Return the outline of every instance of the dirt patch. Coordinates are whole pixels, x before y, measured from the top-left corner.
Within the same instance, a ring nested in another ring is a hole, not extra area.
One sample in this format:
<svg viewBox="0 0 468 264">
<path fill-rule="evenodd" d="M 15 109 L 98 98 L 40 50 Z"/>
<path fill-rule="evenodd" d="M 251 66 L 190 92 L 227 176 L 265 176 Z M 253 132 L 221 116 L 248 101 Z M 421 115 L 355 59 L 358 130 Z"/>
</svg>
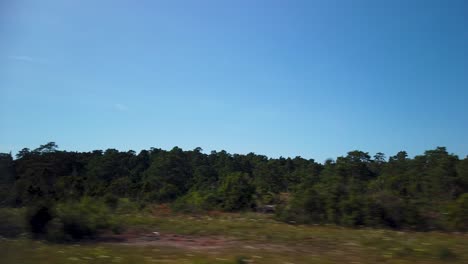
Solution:
<svg viewBox="0 0 468 264">
<path fill-rule="evenodd" d="M 308 246 L 303 245 L 270 243 L 266 241 L 247 241 L 221 236 L 199 236 L 185 235 L 166 233 L 151 232 L 140 230 L 127 230 L 126 232 L 119 234 L 103 234 L 98 240 L 99 242 L 123 245 L 134 246 L 172 247 L 189 250 L 194 250 L 198 251 L 203 250 L 210 251 L 215 250 L 217 251 L 230 250 L 234 248 L 255 252 L 260 250 L 264 251 L 287 252 L 305 252 L 316 251 Z"/>
<path fill-rule="evenodd" d="M 107 243 L 116 243 L 124 245 L 145 246 L 166 246 L 189 249 L 214 249 L 227 248 L 239 245 L 239 241 L 223 237 L 209 236 L 195 236 L 172 234 L 160 234 L 156 232 L 140 232 L 130 231 L 120 234 L 106 234 L 100 237 L 99 241 Z"/>
</svg>

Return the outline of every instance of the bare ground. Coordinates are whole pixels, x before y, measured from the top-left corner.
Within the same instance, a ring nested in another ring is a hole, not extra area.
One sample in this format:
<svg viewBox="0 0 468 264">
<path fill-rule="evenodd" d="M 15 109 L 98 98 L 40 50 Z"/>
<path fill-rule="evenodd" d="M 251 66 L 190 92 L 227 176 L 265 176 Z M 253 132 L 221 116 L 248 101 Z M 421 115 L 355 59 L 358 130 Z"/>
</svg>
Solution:
<svg viewBox="0 0 468 264">
<path fill-rule="evenodd" d="M 234 248 L 240 248 L 252 250 L 298 251 L 298 248 L 292 245 L 287 246 L 271 243 L 249 241 L 249 242 L 232 238 L 220 236 L 195 236 L 164 233 L 157 235 L 151 232 L 132 231 L 128 231 L 121 234 L 104 234 L 99 240 L 100 242 L 124 245 L 133 246 L 164 246 L 190 250 L 205 250 L 209 251 L 214 250 L 228 250 Z"/>
</svg>

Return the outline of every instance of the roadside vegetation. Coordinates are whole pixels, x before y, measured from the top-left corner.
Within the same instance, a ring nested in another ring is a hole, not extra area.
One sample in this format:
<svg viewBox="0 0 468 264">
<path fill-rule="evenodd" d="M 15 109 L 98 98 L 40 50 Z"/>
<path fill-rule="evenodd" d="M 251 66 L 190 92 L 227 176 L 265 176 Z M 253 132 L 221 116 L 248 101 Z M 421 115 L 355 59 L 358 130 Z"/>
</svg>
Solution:
<svg viewBox="0 0 468 264">
<path fill-rule="evenodd" d="M 402 152 L 387 158 L 381 152 L 372 157 L 363 151 L 351 151 L 345 156 L 321 164 L 301 157 L 273 159 L 251 153 L 246 155 L 229 154 L 224 151 L 205 154 L 198 148 L 187 152 L 177 147 L 169 151 L 158 149 L 144 150 L 139 153 L 113 150 L 85 152 L 59 151 L 52 141 L 33 150 L 24 149 L 14 158 L 9 154 L 0 154 L 0 254 L 2 263 L 107 263 L 111 262 L 240 263 L 421 263 L 468 263 L 468 241 L 466 233 L 468 229 L 468 158 L 461 159 L 440 147 L 413 158 Z"/>
<path fill-rule="evenodd" d="M 103 230 L 97 238 L 70 241 L 63 243 L 57 243 L 42 239 L 32 239 L 26 233 L 14 239 L 3 238 L 0 242 L 0 253 L 3 257 L 0 263 L 448 263 L 468 263 L 468 237 L 462 233 L 398 231 L 368 228 L 350 228 L 333 225 L 293 225 L 275 220 L 273 215 L 253 213 L 227 213 L 216 211 L 199 214 L 189 214 L 172 212 L 167 206 L 157 205 L 130 213 L 121 213 L 114 215 L 114 219 L 120 223 L 120 231 L 115 233 Z M 149 241 L 138 239 L 151 234 L 156 231 L 162 236 L 159 240 Z M 128 238 L 124 240 L 104 240 L 106 236 Z M 221 242 L 213 246 L 206 243 L 209 238 Z M 165 239 L 166 235 L 174 239 Z M 131 234 L 135 239 L 130 238 Z"/>
<path fill-rule="evenodd" d="M 246 155 L 230 154 L 223 151 L 206 154 L 199 148 L 187 152 L 177 147 L 169 151 L 154 148 L 136 153 L 132 151 L 123 152 L 112 149 L 87 152 L 75 152 L 59 151 L 53 141 L 32 150 L 25 148 L 18 153 L 15 160 L 10 154 L 0 154 L 0 206 L 10 208 L 47 206 L 59 218 L 70 218 L 71 211 L 82 210 L 86 200 L 102 200 L 111 208 L 118 199 L 126 199 L 141 208 L 149 204 L 169 203 L 173 209 L 183 212 L 198 212 L 217 210 L 229 212 L 244 211 L 257 211 L 266 205 L 274 205 L 279 220 L 307 224 L 333 224 L 353 227 L 360 226 L 399 229 L 461 231 L 468 231 L 468 158 L 461 159 L 441 146 L 410 159 L 404 150 L 388 158 L 381 152 L 372 157 L 366 152 L 352 151 L 334 160 L 328 160 L 323 164 L 299 157 L 274 159 L 252 153 Z M 96 212 L 105 210 L 102 205 L 88 204 Z"/>
</svg>

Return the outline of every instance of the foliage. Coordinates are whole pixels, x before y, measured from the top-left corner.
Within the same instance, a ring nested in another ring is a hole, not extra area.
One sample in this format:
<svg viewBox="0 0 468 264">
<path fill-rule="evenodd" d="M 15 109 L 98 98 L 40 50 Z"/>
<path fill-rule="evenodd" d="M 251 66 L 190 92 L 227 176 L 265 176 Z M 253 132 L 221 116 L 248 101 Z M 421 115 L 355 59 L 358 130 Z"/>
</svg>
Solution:
<svg viewBox="0 0 468 264">
<path fill-rule="evenodd" d="M 227 175 L 222 181 L 220 186 L 218 190 L 218 195 L 222 201 L 221 206 L 224 210 L 230 211 L 244 209 L 252 207 L 254 188 L 251 183 L 251 181 L 247 173 L 236 172 Z"/>
<path fill-rule="evenodd" d="M 215 193 L 211 192 L 207 192 L 205 193 L 197 191 L 192 191 L 176 200 L 172 205 L 172 209 L 176 211 L 184 212 L 189 213 L 195 213 L 204 211 L 208 210 L 217 209 L 218 201 Z"/>
<path fill-rule="evenodd" d="M 48 204 L 42 203 L 27 207 L 25 213 L 18 215 L 6 214 L 2 224 L 2 228 L 10 226 L 15 230 L 15 234 L 29 230 L 31 234 L 39 238 L 44 238 L 52 241 L 59 242 L 69 241 L 95 237 L 100 231 L 109 229 L 114 231 L 118 231 L 120 227 L 112 216 L 110 206 L 109 208 L 103 200 L 88 197 L 84 197 L 77 201 L 71 201 L 52 204 Z M 116 204 L 115 211 L 121 213 L 129 211 L 129 202 L 119 198 Z M 11 211 L 5 210 L 0 211 L 3 213 L 8 212 L 20 212 L 20 209 L 8 209 Z M 27 229 L 19 224 L 24 222 Z M 12 221 L 17 221 L 16 226 Z"/>
<path fill-rule="evenodd" d="M 7 237 L 15 237 L 27 232 L 27 224 L 25 220 L 25 213 L 26 213 L 24 209 L 16 208 L 0 208 L 0 236 Z"/>
<path fill-rule="evenodd" d="M 449 217 L 450 217 L 450 223 L 451 225 L 455 230 L 468 231 L 468 193 L 466 193 L 462 195 L 455 201 L 450 209 L 451 209 Z"/>
<path fill-rule="evenodd" d="M 47 225 L 49 238 L 56 241 L 81 239 L 86 238 L 92 238 L 96 236 L 100 230 L 109 229 L 114 229 L 117 227 L 112 218 L 109 208 L 103 202 L 88 197 L 84 197 L 79 202 L 73 202 L 61 203 L 56 206 L 55 212 L 55 216 L 52 221 Z"/>
<path fill-rule="evenodd" d="M 120 151 L 113 149 L 84 152 L 73 152 L 61 151 L 53 141 L 32 150 L 25 148 L 16 155 L 16 159 L 5 153 L 0 155 L 0 206 L 31 207 L 33 212 L 41 204 L 53 204 L 60 200 L 60 206 L 77 206 L 83 198 L 103 200 L 108 210 L 119 210 L 123 213 L 132 211 L 147 203 L 172 203 L 172 208 L 181 211 L 195 212 L 216 209 L 227 211 L 249 210 L 268 204 L 276 204 L 278 217 L 286 221 L 300 223 L 328 223 L 350 226 L 367 226 L 420 229 L 446 229 L 465 230 L 464 198 L 468 192 L 468 158 L 461 159 L 450 153 L 442 146 L 411 158 L 403 150 L 386 159 L 384 153 L 378 153 L 373 156 L 366 152 L 355 150 L 322 164 L 299 157 L 291 158 L 270 158 L 252 153 L 244 155 L 213 151 L 206 155 L 200 148 L 186 151 L 176 147 L 169 151 L 153 148 L 136 153 L 132 151 Z M 285 193 L 291 198 L 286 201 L 279 198 Z M 54 207 L 48 207 L 51 214 L 57 214 Z M 55 227 L 65 223 L 54 220 Z M 43 228 L 38 225 L 38 233 L 43 232 Z"/>
<path fill-rule="evenodd" d="M 49 222 L 53 217 L 53 210 L 50 206 L 42 204 L 41 204 L 29 207 L 27 212 L 26 219 L 29 225 L 30 230 L 33 235 L 38 236 L 42 235 L 47 233 L 47 225 Z"/>
</svg>

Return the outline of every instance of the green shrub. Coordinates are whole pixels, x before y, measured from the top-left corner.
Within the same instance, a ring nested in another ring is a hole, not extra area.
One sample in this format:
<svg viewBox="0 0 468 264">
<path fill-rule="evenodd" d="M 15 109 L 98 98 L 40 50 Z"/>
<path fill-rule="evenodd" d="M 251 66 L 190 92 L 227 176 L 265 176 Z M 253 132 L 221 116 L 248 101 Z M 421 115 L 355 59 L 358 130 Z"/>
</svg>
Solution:
<svg viewBox="0 0 468 264">
<path fill-rule="evenodd" d="M 192 191 L 178 199 L 174 202 L 171 206 L 173 210 L 182 212 L 191 213 L 195 213 L 212 209 L 216 208 L 217 204 L 216 195 L 213 193 L 208 192 L 202 193 L 203 192 Z"/>
<path fill-rule="evenodd" d="M 365 217 L 364 208 L 364 199 L 361 198 L 363 197 L 353 196 L 348 197 L 350 198 L 342 200 L 339 205 L 340 211 L 342 216 L 339 223 L 346 226 L 354 226 L 363 225 Z"/>
<path fill-rule="evenodd" d="M 112 209 L 116 209 L 119 203 L 119 198 L 113 194 L 111 193 L 107 193 L 103 198 L 105 204 Z"/>
<path fill-rule="evenodd" d="M 141 205 L 132 201 L 128 198 L 119 198 L 116 205 L 115 212 L 118 214 L 128 214 L 137 212 L 140 209 Z"/>
<path fill-rule="evenodd" d="M 463 194 L 454 202 L 450 208 L 449 219 L 449 223 L 452 227 L 453 229 L 461 231 L 468 231 L 468 193 L 464 193 L 466 194 Z"/>
<path fill-rule="evenodd" d="M 294 223 L 301 224 L 305 224 L 316 223 L 312 217 L 303 210 L 301 210 L 296 207 L 291 207 L 287 206 L 285 207 L 277 207 L 275 213 L 275 218 L 280 221 L 293 224 Z"/>
<path fill-rule="evenodd" d="M 94 238 L 100 230 L 108 229 L 117 230 L 118 228 L 113 218 L 111 217 L 110 210 L 105 203 L 98 200 L 86 197 L 77 202 L 71 202 L 59 204 L 56 206 L 55 217 L 47 226 L 48 236 L 54 240 L 75 240 L 85 238 Z"/>
<path fill-rule="evenodd" d="M 292 222 L 304 224 L 311 223 L 321 223 L 325 221 L 326 214 L 325 205 L 323 200 L 320 196 L 318 192 L 313 188 L 308 188 L 299 191 L 295 193 L 289 204 L 283 207 L 278 207 L 276 211 L 276 215 L 279 220 L 291 223 Z"/>
<path fill-rule="evenodd" d="M 417 227 L 422 230 L 426 229 L 427 223 L 427 218 L 422 217 L 420 213 L 421 209 L 420 206 L 405 200 L 389 192 L 380 192 L 374 194 L 367 199 L 365 203 L 365 224 L 369 226 L 399 228 L 413 228 Z"/>
<path fill-rule="evenodd" d="M 72 241 L 73 239 L 71 235 L 65 233 L 64 225 L 62 221 L 58 218 L 53 218 L 47 225 L 47 230 L 46 239 L 50 241 L 57 242 L 59 242 Z"/>
<path fill-rule="evenodd" d="M 277 204 L 281 202 L 279 198 L 279 194 L 278 194 L 271 192 L 261 192 L 257 190 L 254 196 L 256 206 L 266 205 L 273 204 Z"/>
<path fill-rule="evenodd" d="M 229 174 L 224 177 L 218 189 L 218 195 L 221 201 L 221 208 L 227 211 L 235 211 L 245 209 L 252 208 L 254 202 L 254 198 L 255 188 L 252 184 L 252 181 L 247 173 L 238 172 L 234 172 Z"/>
<path fill-rule="evenodd" d="M 47 232 L 46 227 L 48 223 L 53 217 L 53 209 L 48 205 L 43 205 L 39 204 L 39 205 L 32 206 L 27 209 L 26 216 L 26 220 L 28 224 L 29 228 L 31 232 L 34 236 L 41 236 Z"/>
<path fill-rule="evenodd" d="M 0 208 L 0 236 L 9 237 L 15 237 L 19 235 L 28 231 L 27 225 L 25 220 L 25 216 L 26 212 L 25 208 Z"/>
</svg>

